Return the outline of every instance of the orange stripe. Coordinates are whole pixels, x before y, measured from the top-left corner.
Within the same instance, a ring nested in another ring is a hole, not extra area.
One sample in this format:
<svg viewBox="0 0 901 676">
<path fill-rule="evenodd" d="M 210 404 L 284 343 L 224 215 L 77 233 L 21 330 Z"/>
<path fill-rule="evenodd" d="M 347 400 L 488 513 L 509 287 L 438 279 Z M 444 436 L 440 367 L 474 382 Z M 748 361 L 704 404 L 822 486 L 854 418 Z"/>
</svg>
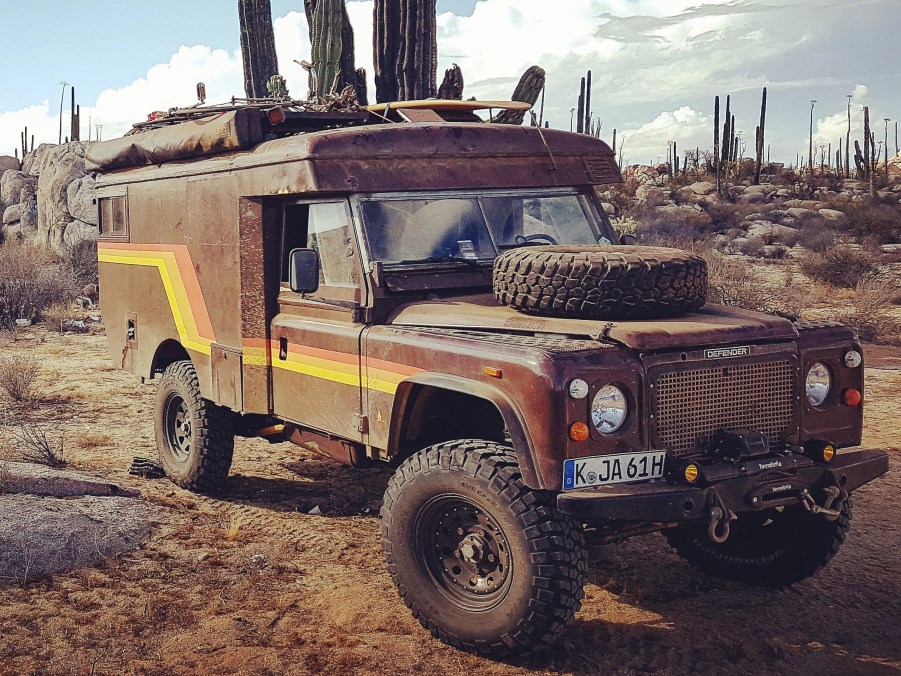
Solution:
<svg viewBox="0 0 901 676">
<path fill-rule="evenodd" d="M 186 245 L 161 245 L 105 242 L 98 242 L 98 250 L 108 252 L 121 252 L 137 256 L 143 253 L 157 252 L 168 253 L 174 256 L 181 283 L 181 290 L 187 298 L 191 312 L 185 319 L 193 324 L 198 336 L 212 342 L 216 342 L 214 331 L 199 281 Z"/>
</svg>

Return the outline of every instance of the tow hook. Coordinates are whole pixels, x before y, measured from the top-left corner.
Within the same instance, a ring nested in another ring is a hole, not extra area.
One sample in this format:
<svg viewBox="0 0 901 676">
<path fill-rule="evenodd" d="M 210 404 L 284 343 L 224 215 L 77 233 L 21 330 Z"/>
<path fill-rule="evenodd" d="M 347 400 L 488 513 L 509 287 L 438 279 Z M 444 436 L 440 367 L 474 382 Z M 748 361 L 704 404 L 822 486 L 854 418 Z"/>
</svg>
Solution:
<svg viewBox="0 0 901 676">
<path fill-rule="evenodd" d="M 714 492 L 712 492 L 714 503 L 710 508 L 709 515 L 708 536 L 710 540 L 717 544 L 722 544 L 727 540 L 730 534 L 730 523 L 737 518 L 736 514 L 726 507 L 719 495 Z"/>
<path fill-rule="evenodd" d="M 840 515 L 843 507 L 848 498 L 848 492 L 835 486 L 829 486 L 824 489 L 825 497 L 823 505 L 817 505 L 815 501 L 807 489 L 801 490 L 801 502 L 805 509 L 811 513 L 821 515 L 828 521 L 835 521 Z"/>
</svg>

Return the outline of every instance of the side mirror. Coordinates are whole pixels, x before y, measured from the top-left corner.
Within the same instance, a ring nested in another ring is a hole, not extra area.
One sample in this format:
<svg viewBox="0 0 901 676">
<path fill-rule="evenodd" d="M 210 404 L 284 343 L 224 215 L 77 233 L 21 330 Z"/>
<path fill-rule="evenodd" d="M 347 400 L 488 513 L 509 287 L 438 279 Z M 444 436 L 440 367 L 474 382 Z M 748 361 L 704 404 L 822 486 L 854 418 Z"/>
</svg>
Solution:
<svg viewBox="0 0 901 676">
<path fill-rule="evenodd" d="M 289 255 L 289 284 L 292 291 L 303 294 L 312 293 L 318 290 L 320 266 L 319 255 L 315 249 L 292 249 Z"/>
<path fill-rule="evenodd" d="M 638 243 L 640 236 L 636 234 L 632 233 L 627 233 L 620 236 L 620 244 L 625 245 L 634 245 Z"/>
</svg>

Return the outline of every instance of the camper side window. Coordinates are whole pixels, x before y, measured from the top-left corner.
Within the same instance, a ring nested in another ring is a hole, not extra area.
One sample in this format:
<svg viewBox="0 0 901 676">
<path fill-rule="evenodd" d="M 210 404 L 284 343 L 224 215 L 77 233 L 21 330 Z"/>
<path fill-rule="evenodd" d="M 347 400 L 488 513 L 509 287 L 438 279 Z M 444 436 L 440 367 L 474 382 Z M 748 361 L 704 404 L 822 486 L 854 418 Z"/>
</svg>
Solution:
<svg viewBox="0 0 901 676">
<path fill-rule="evenodd" d="M 125 196 L 115 196 L 111 197 L 103 197 L 99 199 L 99 214 L 100 218 L 99 227 L 101 236 L 110 237 L 125 237 L 127 234 L 127 205 Z"/>
</svg>

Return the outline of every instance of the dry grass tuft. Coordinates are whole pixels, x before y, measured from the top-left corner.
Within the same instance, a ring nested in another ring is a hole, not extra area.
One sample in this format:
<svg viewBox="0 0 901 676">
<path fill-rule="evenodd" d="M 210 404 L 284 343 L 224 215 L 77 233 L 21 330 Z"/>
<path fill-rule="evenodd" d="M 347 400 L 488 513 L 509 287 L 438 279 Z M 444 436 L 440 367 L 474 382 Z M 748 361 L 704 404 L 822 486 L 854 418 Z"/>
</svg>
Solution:
<svg viewBox="0 0 901 676">
<path fill-rule="evenodd" d="M 55 441 L 51 440 L 44 429 L 38 425 L 22 424 L 15 435 L 22 448 L 22 457 L 25 461 L 57 468 L 67 466 L 68 462 L 65 457 L 63 436 L 61 436 Z"/>
<path fill-rule="evenodd" d="M 34 386 L 37 378 L 40 373 L 40 363 L 33 355 L 23 354 L 14 354 L 0 357 L 0 387 L 10 399 L 16 402 L 29 404 L 35 402 L 36 394 Z"/>
<path fill-rule="evenodd" d="M 105 433 L 91 432 L 80 432 L 75 438 L 75 443 L 78 448 L 86 450 L 107 446 L 111 444 L 112 440 L 111 436 Z"/>
<path fill-rule="evenodd" d="M 226 539 L 230 542 L 238 541 L 240 534 L 240 530 L 242 523 L 242 517 L 238 514 L 232 514 L 230 517 L 228 526 L 226 530 Z"/>
</svg>

